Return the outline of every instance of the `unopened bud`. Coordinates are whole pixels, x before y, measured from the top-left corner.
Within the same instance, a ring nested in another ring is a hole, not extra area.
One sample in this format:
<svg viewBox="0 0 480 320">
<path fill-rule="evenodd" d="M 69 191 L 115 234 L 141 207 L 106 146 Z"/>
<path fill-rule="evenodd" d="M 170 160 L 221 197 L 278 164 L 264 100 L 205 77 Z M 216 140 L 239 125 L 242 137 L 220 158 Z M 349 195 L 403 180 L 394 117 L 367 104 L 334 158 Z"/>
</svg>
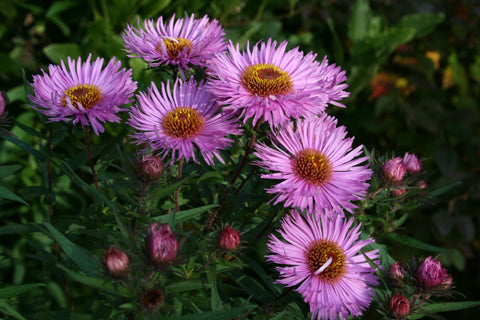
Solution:
<svg viewBox="0 0 480 320">
<path fill-rule="evenodd" d="M 137 165 L 141 179 L 147 183 L 153 182 L 159 179 L 162 173 L 163 169 L 161 158 L 152 154 L 147 154 L 142 159 L 137 162 Z"/>
<path fill-rule="evenodd" d="M 408 152 L 404 154 L 403 163 L 405 165 L 407 172 L 411 174 L 418 173 L 421 169 L 422 167 L 420 159 L 414 154 L 409 154 Z"/>
<path fill-rule="evenodd" d="M 240 236 L 238 231 L 234 229 L 230 228 L 231 227 L 227 224 L 226 228 L 219 234 L 218 240 L 218 244 L 222 249 L 229 250 L 233 250 L 237 248 L 240 244 Z"/>
<path fill-rule="evenodd" d="M 406 172 L 406 168 L 401 157 L 396 157 L 386 162 L 383 167 L 383 171 L 385 175 L 388 179 L 389 180 L 397 182 L 402 180 Z"/>
<path fill-rule="evenodd" d="M 391 312 L 395 317 L 396 318 L 403 318 L 409 315 L 410 313 L 410 304 L 408 298 L 404 296 L 399 292 L 390 298 L 389 303 L 389 308 Z"/>
<path fill-rule="evenodd" d="M 418 268 L 416 273 L 417 279 L 423 287 L 427 288 L 431 288 L 439 286 L 445 281 L 448 282 L 448 281 L 452 282 L 452 279 L 445 268 L 443 268 L 440 261 L 429 256 L 424 260 Z"/>
<path fill-rule="evenodd" d="M 172 262 L 176 257 L 179 245 L 175 235 L 171 233 L 170 227 L 166 224 L 153 223 L 150 227 L 147 236 L 147 241 L 146 245 L 148 254 L 152 262 L 157 266 L 166 265 Z"/>
<path fill-rule="evenodd" d="M 147 309 L 151 311 L 155 310 L 161 306 L 163 302 L 164 298 L 164 296 L 161 290 L 157 289 L 149 289 L 144 295 L 141 302 L 143 306 Z"/>
<path fill-rule="evenodd" d="M 104 264 L 105 268 L 110 275 L 117 278 L 123 278 L 127 276 L 129 272 L 130 266 L 129 259 L 127 255 L 122 251 L 113 247 L 110 247 L 104 257 Z"/>
<path fill-rule="evenodd" d="M 392 280 L 396 280 L 403 279 L 405 276 L 405 269 L 403 265 L 399 262 L 398 261 L 391 265 L 391 266 L 389 269 L 389 276 Z"/>
</svg>

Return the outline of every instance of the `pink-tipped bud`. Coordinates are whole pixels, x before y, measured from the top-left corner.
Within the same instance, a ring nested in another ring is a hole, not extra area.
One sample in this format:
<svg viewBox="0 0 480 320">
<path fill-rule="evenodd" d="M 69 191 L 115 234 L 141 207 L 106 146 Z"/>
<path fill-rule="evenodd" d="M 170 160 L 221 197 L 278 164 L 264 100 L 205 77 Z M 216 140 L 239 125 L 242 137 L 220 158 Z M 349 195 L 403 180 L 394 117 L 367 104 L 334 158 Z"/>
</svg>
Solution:
<svg viewBox="0 0 480 320">
<path fill-rule="evenodd" d="M 399 262 L 398 261 L 391 265 L 391 266 L 389 269 L 389 276 L 392 280 L 396 280 L 403 279 L 405 276 L 406 271 L 405 270 L 404 266 Z"/>
<path fill-rule="evenodd" d="M 125 278 L 128 274 L 130 269 L 130 265 L 128 256 L 122 251 L 113 247 L 110 247 L 104 257 L 104 264 L 105 268 L 110 275 L 116 278 Z"/>
<path fill-rule="evenodd" d="M 152 154 L 148 154 L 138 161 L 137 165 L 141 179 L 147 183 L 153 182 L 159 179 L 162 173 L 163 169 L 161 158 Z"/>
<path fill-rule="evenodd" d="M 4 92 L 0 91 L 0 119 L 3 115 L 5 110 L 6 100 L 4 97 Z"/>
<path fill-rule="evenodd" d="M 449 278 L 451 284 L 452 279 L 445 268 L 443 268 L 440 261 L 429 256 L 424 260 L 418 268 L 416 275 L 417 279 L 422 286 L 426 288 L 431 288 L 439 286 L 446 281 L 448 282 Z"/>
<path fill-rule="evenodd" d="M 178 250 L 179 244 L 174 234 L 171 233 L 170 227 L 166 224 L 154 223 L 150 225 L 147 236 L 147 243 L 146 243 L 148 255 L 153 263 L 158 266 L 167 265 L 172 262 L 175 258 Z"/>
<path fill-rule="evenodd" d="M 419 182 L 418 180 L 417 186 L 419 189 L 423 189 L 427 188 L 427 184 L 425 180 L 420 180 Z"/>
<path fill-rule="evenodd" d="M 408 152 L 404 154 L 403 163 L 404 164 L 408 173 L 413 174 L 418 173 L 421 169 L 422 167 L 420 159 L 414 154 L 409 154 Z"/>
<path fill-rule="evenodd" d="M 401 157 L 396 157 L 386 162 L 383 167 L 383 171 L 385 175 L 389 180 L 397 182 L 402 180 L 406 172 L 406 168 Z"/>
<path fill-rule="evenodd" d="M 151 311 L 155 310 L 161 306 L 163 302 L 164 298 L 164 296 L 161 290 L 157 289 L 149 289 L 144 295 L 141 302 L 143 306 L 147 309 Z"/>
<path fill-rule="evenodd" d="M 233 250 L 237 248 L 240 244 L 240 236 L 238 231 L 234 229 L 230 228 L 231 227 L 227 224 L 224 230 L 220 232 L 218 239 L 218 244 L 220 248 L 227 250 Z"/>
<path fill-rule="evenodd" d="M 402 188 L 397 188 L 399 189 L 395 189 L 391 190 L 392 194 L 397 197 L 402 195 L 406 193 L 407 191 L 406 189 Z"/>
<path fill-rule="evenodd" d="M 410 304 L 408 298 L 404 296 L 399 292 L 390 298 L 389 303 L 389 308 L 391 312 L 395 317 L 396 318 L 404 318 L 410 314 Z"/>
</svg>

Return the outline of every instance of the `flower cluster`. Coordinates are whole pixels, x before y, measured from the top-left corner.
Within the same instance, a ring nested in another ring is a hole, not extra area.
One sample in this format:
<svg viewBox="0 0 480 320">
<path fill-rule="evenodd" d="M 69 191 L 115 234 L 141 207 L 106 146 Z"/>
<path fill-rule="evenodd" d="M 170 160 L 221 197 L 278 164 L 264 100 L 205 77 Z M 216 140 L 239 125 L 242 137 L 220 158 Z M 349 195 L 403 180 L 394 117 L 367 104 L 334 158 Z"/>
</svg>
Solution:
<svg viewBox="0 0 480 320">
<path fill-rule="evenodd" d="M 151 68 L 172 70 L 173 79 L 166 81 L 152 80 L 148 88 L 136 93 L 137 83 L 132 80 L 132 70 L 120 69 L 121 64 L 113 57 L 103 69 L 103 58 L 91 62 L 91 53 L 86 60 L 68 58 L 67 64 L 49 65 L 49 71 L 33 77 L 32 107 L 44 114 L 52 121 L 70 121 L 87 129 L 91 127 L 97 136 L 104 131 L 103 122 L 121 122 L 117 112 L 126 111 L 133 141 L 145 155 L 135 163 L 136 177 L 145 189 L 166 174 L 162 162 L 169 158 L 172 167 L 177 164 L 179 181 L 184 160 L 214 166 L 216 161 L 223 163 L 235 161 L 222 155 L 246 131 L 241 126 L 252 126 L 257 135 L 263 123 L 270 134 L 254 146 L 255 137 L 243 155 L 246 163 L 253 149 L 253 164 L 262 170 L 260 178 L 270 184 L 265 189 L 274 205 L 280 203 L 290 212 L 282 219 L 277 235 L 270 235 L 267 246 L 266 260 L 275 264 L 279 275 L 277 282 L 295 289 L 309 305 L 312 319 L 343 319 L 362 315 L 374 298 L 374 286 L 379 284 L 376 272 L 380 264 L 379 250 L 365 247 L 375 245 L 373 239 L 361 234 L 361 223 L 354 223 L 354 214 L 359 202 L 366 198 L 372 173 L 363 145 L 354 146 L 354 139 L 335 117 L 327 113 L 329 106 L 345 107 L 340 101 L 348 96 L 345 71 L 324 57 L 318 61 L 315 53 L 304 53 L 297 48 L 289 50 L 287 41 L 279 43 L 271 39 L 241 48 L 238 44 L 224 41 L 225 32 L 217 20 L 197 19 L 193 15 L 179 19 L 174 16 L 166 23 L 163 18 L 138 22 L 138 28 L 128 24 L 122 36 L 128 57 L 141 57 Z M 150 223 L 142 242 L 144 259 L 151 273 L 174 269 L 180 246 L 176 235 L 168 224 Z M 398 197 L 406 192 L 406 177 L 417 177 L 423 166 L 416 154 L 408 154 L 385 161 L 382 168 L 383 180 Z M 452 279 L 438 261 L 429 257 L 415 270 L 416 285 L 424 292 L 450 288 Z M 131 262 L 126 253 L 112 246 L 104 256 L 105 271 L 114 278 L 126 279 L 131 271 Z M 241 230 L 232 229 L 227 223 L 215 240 L 220 252 L 239 249 Z M 388 302 L 391 317 L 402 318 L 411 313 L 411 300 L 399 291 Z M 156 310 L 164 301 L 164 294 L 159 288 L 144 288 L 139 304 L 146 310 Z M 396 286 L 402 286 L 409 271 L 398 262 L 390 267 L 389 274 Z M 148 219 L 148 211 L 143 209 L 147 196 L 144 194 L 136 214 Z M 193 73 L 201 67 L 206 76 L 199 80 Z M 178 212 L 179 204 L 177 188 L 175 203 Z M 225 195 L 235 185 L 233 180 Z M 123 107 L 133 101 L 132 108 Z M 0 116 L 4 110 L 0 103 Z"/>
</svg>

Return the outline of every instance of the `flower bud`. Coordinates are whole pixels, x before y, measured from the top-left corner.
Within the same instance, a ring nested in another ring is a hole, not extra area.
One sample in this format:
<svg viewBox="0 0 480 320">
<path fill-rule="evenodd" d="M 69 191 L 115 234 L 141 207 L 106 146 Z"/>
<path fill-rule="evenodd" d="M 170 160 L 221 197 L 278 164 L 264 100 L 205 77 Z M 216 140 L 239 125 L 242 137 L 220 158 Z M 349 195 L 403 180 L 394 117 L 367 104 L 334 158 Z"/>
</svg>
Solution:
<svg viewBox="0 0 480 320">
<path fill-rule="evenodd" d="M 388 305 L 391 312 L 395 317 L 396 318 L 403 318 L 409 315 L 410 313 L 410 304 L 408 298 L 404 296 L 399 292 L 390 298 Z"/>
<path fill-rule="evenodd" d="M 179 245 L 175 235 L 171 233 L 170 227 L 166 224 L 153 223 L 151 224 L 147 234 L 147 252 L 152 262 L 157 266 L 166 265 L 170 263 L 175 259 L 178 249 Z"/>
<path fill-rule="evenodd" d="M 447 272 L 445 268 L 443 268 L 440 261 L 429 256 L 424 260 L 418 268 L 416 274 L 417 279 L 422 286 L 426 288 L 436 287 L 443 284 L 441 283 L 448 282 L 450 278 L 450 285 L 451 283 L 451 277 Z"/>
<path fill-rule="evenodd" d="M 425 180 L 420 180 L 419 182 L 418 180 L 417 186 L 419 189 L 423 189 L 427 188 L 427 184 Z"/>
<path fill-rule="evenodd" d="M 405 165 L 407 172 L 411 174 L 418 173 L 421 169 L 422 167 L 421 162 L 415 154 L 409 154 L 408 152 L 404 154 L 403 163 Z"/>
<path fill-rule="evenodd" d="M 5 110 L 6 100 L 4 97 L 4 92 L 2 91 L 0 91 L 0 119 L 3 115 Z"/>
<path fill-rule="evenodd" d="M 139 171 L 140 178 L 147 183 L 150 183 L 155 181 L 161 176 L 163 168 L 161 158 L 152 154 L 144 155 L 143 158 L 137 162 L 137 166 Z"/>
<path fill-rule="evenodd" d="M 392 194 L 397 197 L 402 195 L 406 193 L 407 191 L 406 189 L 402 188 L 397 188 L 399 189 L 395 189 L 391 190 Z"/>
<path fill-rule="evenodd" d="M 104 257 L 104 264 L 105 268 L 110 275 L 117 278 L 123 278 L 127 276 L 129 272 L 130 267 L 129 260 L 128 256 L 122 251 L 113 247 L 110 247 Z"/>
<path fill-rule="evenodd" d="M 218 240 L 218 244 L 222 249 L 229 250 L 233 250 L 237 248 L 240 244 L 240 236 L 238 231 L 234 229 L 231 229 L 229 225 L 227 224 L 226 228 L 219 234 Z"/>
<path fill-rule="evenodd" d="M 389 276 L 392 280 L 396 280 L 403 279 L 405 276 L 406 271 L 405 270 L 404 266 L 399 262 L 398 261 L 391 265 L 391 266 L 389 269 Z"/>
<path fill-rule="evenodd" d="M 141 302 L 144 307 L 149 310 L 152 311 L 158 308 L 162 305 L 164 298 L 164 296 L 161 290 L 157 289 L 149 289 L 144 295 Z"/>
<path fill-rule="evenodd" d="M 402 159 L 400 157 L 396 157 L 386 162 L 383 167 L 383 171 L 386 176 L 389 180 L 397 182 L 402 180 L 406 172 L 406 168 L 404 164 Z"/>
</svg>

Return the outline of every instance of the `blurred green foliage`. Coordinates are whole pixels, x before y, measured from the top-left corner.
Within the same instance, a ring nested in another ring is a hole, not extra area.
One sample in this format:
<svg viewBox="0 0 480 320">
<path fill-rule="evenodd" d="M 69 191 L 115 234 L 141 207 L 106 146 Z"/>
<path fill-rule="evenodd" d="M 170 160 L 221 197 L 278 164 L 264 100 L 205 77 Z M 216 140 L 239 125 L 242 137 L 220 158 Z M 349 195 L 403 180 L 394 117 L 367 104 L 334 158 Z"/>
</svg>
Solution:
<svg viewBox="0 0 480 320">
<path fill-rule="evenodd" d="M 131 202 L 131 195 L 122 190 L 124 181 L 105 163 L 119 156 L 117 145 L 125 140 L 127 131 L 116 125 L 108 125 L 107 130 L 116 140 L 112 142 L 95 136 L 94 156 L 103 155 L 96 167 L 103 182 L 118 191 L 106 195 L 84 182 L 90 180 L 86 152 L 82 138 L 71 128 L 57 124 L 46 130 L 39 115 L 27 106 L 32 75 L 68 56 L 89 55 L 120 58 L 123 65 L 133 68 L 136 80 L 147 81 L 151 76 L 140 59 L 128 59 L 122 47 L 121 34 L 127 23 L 136 24 L 138 20 L 194 13 L 198 16 L 208 15 L 219 20 L 226 29 L 228 38 L 242 45 L 272 38 L 278 41 L 288 40 L 290 49 L 298 45 L 304 52 L 315 51 L 320 58 L 324 55 L 347 70 L 351 95 L 344 103 L 348 108 L 333 110 L 340 123 L 346 126 L 356 142 L 379 154 L 402 155 L 406 152 L 415 153 L 423 158 L 429 189 L 445 189 L 446 193 L 424 199 L 423 206 L 406 210 L 408 218 L 398 229 L 406 236 L 450 250 L 440 256 L 455 280 L 457 289 L 471 300 L 479 299 L 480 277 L 474 276 L 480 268 L 479 208 L 480 202 L 480 110 L 478 98 L 480 94 L 480 5 L 474 1 L 387 1 L 373 0 L 345 1 L 201 0 L 136 0 L 66 1 L 0 0 L 0 90 L 6 91 L 10 100 L 7 110 L 13 121 L 12 132 L 16 135 L 0 140 L 0 225 L 13 227 L 1 229 L 0 270 L 2 285 L 14 285 L 12 294 L 0 292 L 0 310 L 11 317 L 22 319 L 18 312 L 29 319 L 53 319 L 49 310 L 66 310 L 69 303 L 62 286 L 63 278 L 53 260 L 55 239 L 72 259 L 62 261 L 70 284 L 75 281 L 108 291 L 116 290 L 73 271 L 72 262 L 89 275 L 101 272 L 93 267 L 98 262 L 70 243 L 75 242 L 101 256 L 102 247 L 91 247 L 86 237 L 95 237 L 100 244 L 119 241 L 116 234 L 95 232 L 94 225 L 108 222 L 112 214 L 118 214 L 117 205 Z M 72 285 L 74 303 L 80 307 L 75 319 L 88 319 L 89 312 L 108 318 L 112 302 L 98 291 Z M 424 256 L 426 252 L 384 237 L 396 259 L 410 259 L 411 255 Z M 45 181 L 48 168 L 45 158 L 61 154 L 65 159 L 54 164 L 56 193 L 51 194 Z M 219 183 L 223 180 L 220 169 L 208 174 L 207 168 L 187 168 L 184 176 L 205 174 L 202 181 Z M 207 204 L 202 200 L 211 198 L 215 191 L 205 188 L 193 208 Z M 48 203 L 54 203 L 56 227 L 42 222 L 49 219 Z M 259 186 L 252 185 L 238 197 L 249 197 Z M 455 312 L 456 317 L 471 318 L 475 311 Z M 111 202 L 102 212 L 96 212 L 100 201 Z M 255 200 L 259 207 L 270 198 L 259 195 Z M 160 205 L 165 210 L 172 208 L 173 203 L 163 199 Z M 293 304 L 285 307 L 286 316 L 298 306 Z M 66 312 L 56 314 L 57 319 L 65 319 Z M 231 277 L 240 279 L 242 275 L 232 272 Z M 97 304 L 86 305 L 96 297 Z M 245 284 L 245 291 L 255 285 Z M 92 300 L 82 301 L 87 294 Z M 68 235 L 67 240 L 57 229 Z M 200 306 L 206 301 L 196 301 Z"/>
</svg>

